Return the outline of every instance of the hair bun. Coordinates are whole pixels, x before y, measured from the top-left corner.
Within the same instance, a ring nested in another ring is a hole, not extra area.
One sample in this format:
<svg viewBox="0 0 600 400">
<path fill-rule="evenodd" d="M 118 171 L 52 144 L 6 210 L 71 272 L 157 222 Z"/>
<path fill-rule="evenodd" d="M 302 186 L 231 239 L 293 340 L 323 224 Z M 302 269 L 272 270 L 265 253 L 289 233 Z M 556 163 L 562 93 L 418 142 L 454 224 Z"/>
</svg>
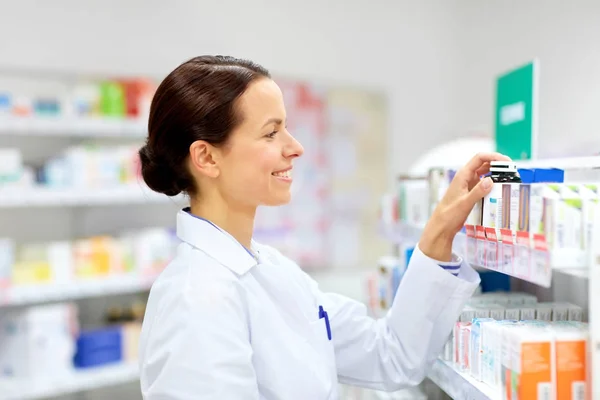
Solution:
<svg viewBox="0 0 600 400">
<path fill-rule="evenodd" d="M 179 177 L 175 170 L 170 166 L 168 162 L 160 157 L 154 154 L 146 144 L 139 151 L 142 177 L 147 186 L 155 192 L 162 193 L 168 196 L 176 196 L 188 188 L 182 186 Z"/>
</svg>

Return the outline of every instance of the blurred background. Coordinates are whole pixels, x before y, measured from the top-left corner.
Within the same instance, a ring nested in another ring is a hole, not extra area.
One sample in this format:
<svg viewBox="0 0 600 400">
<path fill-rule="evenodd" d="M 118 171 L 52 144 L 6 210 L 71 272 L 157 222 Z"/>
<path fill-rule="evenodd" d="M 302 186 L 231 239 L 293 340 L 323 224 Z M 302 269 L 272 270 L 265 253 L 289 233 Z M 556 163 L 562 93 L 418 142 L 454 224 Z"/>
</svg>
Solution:
<svg viewBox="0 0 600 400">
<path fill-rule="evenodd" d="M 158 82 L 181 62 L 200 54 L 224 54 L 253 59 L 269 69 L 284 91 L 292 131 L 305 146 L 305 155 L 296 165 L 293 203 L 284 207 L 259 210 L 255 239 L 274 245 L 296 261 L 320 282 L 321 287 L 369 302 L 368 277 L 392 246 L 380 232 L 381 198 L 394 189 L 399 175 L 424 174 L 431 165 L 462 165 L 477 151 L 494 149 L 496 82 L 499 75 L 536 59 L 539 66 L 536 157 L 595 156 L 600 149 L 600 46 L 600 1 L 533 0 L 321 1 L 224 0 L 220 1 L 97 0 L 0 1 L 0 305 L 0 398 L 106 399 L 141 399 L 137 377 L 137 341 L 148 289 L 173 254 L 175 214 L 186 202 L 185 197 L 169 198 L 149 192 L 140 179 L 136 152 L 145 139 L 149 103 Z M 428 381 L 417 391 L 407 391 L 395 398 L 444 398 L 434 384 Z M 352 388 L 343 388 L 344 399 L 393 398 Z"/>
</svg>

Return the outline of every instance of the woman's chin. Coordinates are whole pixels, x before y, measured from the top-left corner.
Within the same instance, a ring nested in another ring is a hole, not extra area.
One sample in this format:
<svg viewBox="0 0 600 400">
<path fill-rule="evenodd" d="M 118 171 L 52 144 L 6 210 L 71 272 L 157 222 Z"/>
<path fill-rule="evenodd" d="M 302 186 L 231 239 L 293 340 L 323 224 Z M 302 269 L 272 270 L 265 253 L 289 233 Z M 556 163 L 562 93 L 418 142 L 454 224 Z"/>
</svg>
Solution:
<svg viewBox="0 0 600 400">
<path fill-rule="evenodd" d="M 286 193 L 278 194 L 277 196 L 273 196 L 266 200 L 263 204 L 263 205 L 268 206 L 282 206 L 288 204 L 291 200 L 291 194 L 289 191 Z"/>
</svg>

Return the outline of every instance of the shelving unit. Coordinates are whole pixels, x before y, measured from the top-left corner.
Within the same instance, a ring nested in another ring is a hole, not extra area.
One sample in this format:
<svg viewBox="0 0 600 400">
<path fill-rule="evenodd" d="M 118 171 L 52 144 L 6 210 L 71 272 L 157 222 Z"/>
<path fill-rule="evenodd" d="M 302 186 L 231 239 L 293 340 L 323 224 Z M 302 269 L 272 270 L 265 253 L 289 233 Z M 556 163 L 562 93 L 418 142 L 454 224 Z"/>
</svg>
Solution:
<svg viewBox="0 0 600 400">
<path fill-rule="evenodd" d="M 61 136 L 84 137 L 97 137 L 136 138 L 140 139 L 146 136 L 147 127 L 144 121 L 123 119 L 97 119 L 85 118 L 77 119 L 73 118 L 49 117 L 15 117 L 5 116 L 0 118 L 0 135 L 33 136 Z"/>
<path fill-rule="evenodd" d="M 428 374 L 429 379 L 447 394 L 454 399 L 469 400 L 500 400 L 501 396 L 495 392 L 487 385 L 477 381 L 471 377 L 454 369 L 452 366 L 441 360 L 437 360 Z"/>
<path fill-rule="evenodd" d="M 60 102 L 60 106 L 50 105 L 47 112 L 61 112 L 56 116 L 39 114 L 46 112 L 27 103 L 29 96 L 36 96 L 36 91 L 25 92 L 19 100 L 23 115 L 0 113 L 0 147 L 18 150 L 27 174 L 19 183 L 0 184 L 0 218 L 18 216 L 18 223 L 0 225 L 0 237 L 12 240 L 10 251 L 16 255 L 1 259 L 7 254 L 0 254 L 0 316 L 4 310 L 27 313 L 31 307 L 94 298 L 99 300 L 81 302 L 77 305 L 86 312 L 76 318 L 83 332 L 104 324 L 107 304 L 118 308 L 129 306 L 129 300 L 107 301 L 114 296 L 148 291 L 157 277 L 157 265 L 152 255 L 143 254 L 150 259 L 139 262 L 137 252 L 122 257 L 134 257 L 133 265 L 140 267 L 129 274 L 112 271 L 112 259 L 107 270 L 92 265 L 92 258 L 112 255 L 112 238 L 100 248 L 77 252 L 78 275 L 60 283 L 45 275 L 47 270 L 40 267 L 40 277 L 27 274 L 20 280 L 31 284 L 10 284 L 11 274 L 10 260 L 19 263 L 21 273 L 43 257 L 42 252 L 52 240 L 72 241 L 87 247 L 98 236 L 115 234 L 115 246 L 121 246 L 119 232 L 128 233 L 128 252 L 137 245 L 138 232 L 167 230 L 173 226 L 153 205 L 165 204 L 165 214 L 173 215 L 171 203 L 181 205 L 184 196 L 168 197 L 151 191 L 135 173 L 135 146 L 141 145 L 147 134 L 147 98 L 137 98 L 133 92 L 127 92 L 127 112 L 118 111 L 107 103 L 85 97 L 70 96 L 71 84 L 86 83 L 85 91 L 95 84 L 117 82 L 113 77 L 85 77 L 72 74 L 32 74 L 30 79 L 17 72 L 19 84 L 3 88 L 9 91 L 22 90 L 24 80 L 32 79 L 30 87 L 39 88 L 50 82 L 46 100 Z M 7 370 L 0 371 L 0 399 L 37 399 L 74 394 L 126 383 L 135 383 L 139 378 L 138 365 L 122 354 L 123 362 L 68 371 L 68 358 L 55 373 L 51 357 L 38 360 L 48 362 L 32 370 L 47 370 L 45 375 L 25 377 L 32 369 L 32 362 L 17 366 L 16 377 L 2 378 Z M 54 163 L 51 172 L 59 171 L 57 181 L 66 173 L 59 168 L 68 170 L 63 162 L 67 157 L 86 157 L 77 168 L 87 168 L 80 179 L 86 186 L 65 187 L 33 186 L 39 172 L 49 174 L 48 163 Z M 75 106 L 80 113 L 87 106 L 94 111 L 94 117 L 67 117 L 67 109 Z M 94 186 L 103 172 L 109 171 L 101 177 L 111 179 L 111 185 Z M 29 258 L 17 253 L 25 248 L 36 253 Z M 114 213 L 98 206 L 122 206 Z M 150 85 L 142 89 L 129 86 L 127 90 L 143 90 L 147 97 Z M 134 327 L 126 334 L 129 343 L 135 331 Z M 14 175 L 14 160 L 7 172 Z M 134 77 L 118 81 L 131 84 Z M 51 93 L 56 87 L 58 96 L 53 100 Z M 13 360 L 8 365 L 8 371 L 18 363 Z M 13 77 L 10 73 L 4 77 L 6 83 Z M 121 247 L 115 247 L 114 254 L 120 254 Z"/>
<path fill-rule="evenodd" d="M 182 200 L 182 196 L 170 198 L 152 191 L 141 183 L 137 185 L 127 185 L 104 188 L 72 188 L 64 189 L 42 188 L 31 188 L 0 190 L 0 208 L 45 207 L 66 207 L 107 205 L 124 204 L 165 203 L 171 201 Z"/>
<path fill-rule="evenodd" d="M 50 379 L 41 378 L 21 380 L 13 382 L 8 382 L 0 380 L 0 395 L 3 400 L 32 400 L 41 399 L 97 389 L 126 383 L 135 382 L 139 377 L 139 368 L 137 364 L 125 364 L 119 364 L 111 365 L 73 372 L 60 376 L 55 376 Z"/>
<path fill-rule="evenodd" d="M 0 296 L 0 307 L 5 306 L 18 306 L 52 302 L 73 300 L 77 299 L 139 292 L 149 290 L 158 275 L 138 276 L 121 275 L 123 276 L 113 276 L 102 279 L 80 280 L 64 284 L 50 284 L 46 285 L 40 284 L 25 286 L 8 286 L 2 289 Z"/>
<path fill-rule="evenodd" d="M 492 270 L 528 282 L 554 296 L 557 288 L 553 286 L 557 279 L 564 277 L 574 278 L 588 287 L 587 304 L 579 304 L 580 307 L 586 308 L 589 316 L 589 337 L 588 341 L 590 380 L 589 394 L 592 399 L 600 398 L 600 259 L 594 259 L 590 257 L 590 261 L 551 252 L 541 250 L 540 257 L 547 261 L 547 275 L 543 277 L 524 276 L 498 265 L 482 263 L 480 250 L 489 244 L 487 240 L 467 232 L 457 234 L 454 244 L 454 250 L 478 270 Z M 457 371 L 454 366 L 442 360 L 437 360 L 428 374 L 428 378 L 454 399 L 476 400 L 485 399 L 499 400 L 501 395 L 487 385 L 474 379 L 470 375 Z M 574 158 L 538 160 L 519 163 L 519 168 L 559 168 L 565 170 L 565 182 L 600 182 L 600 157 Z M 424 223 L 412 223 L 400 222 L 380 226 L 380 233 L 395 245 L 417 243 L 424 228 Z M 560 293 L 565 294 L 565 287 L 559 287 Z M 600 222 L 600 216 L 595 216 L 597 223 Z M 586 300 L 578 293 L 575 297 Z"/>
</svg>

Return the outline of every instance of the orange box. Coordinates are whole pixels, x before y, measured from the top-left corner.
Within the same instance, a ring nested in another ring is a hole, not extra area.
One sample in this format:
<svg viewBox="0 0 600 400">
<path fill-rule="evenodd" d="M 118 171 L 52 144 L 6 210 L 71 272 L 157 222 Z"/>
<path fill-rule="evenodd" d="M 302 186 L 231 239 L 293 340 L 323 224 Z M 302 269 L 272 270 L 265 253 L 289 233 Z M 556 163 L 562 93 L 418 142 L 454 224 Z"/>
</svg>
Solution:
<svg viewBox="0 0 600 400">
<path fill-rule="evenodd" d="M 554 335 L 552 330 L 542 327 L 526 325 L 512 327 L 506 330 L 503 337 L 507 339 L 507 347 L 510 354 L 503 358 L 502 391 L 502 398 L 506 400 L 556 399 L 553 368 L 554 352 Z"/>
<path fill-rule="evenodd" d="M 589 388 L 586 381 L 587 377 L 587 351 L 588 329 L 583 326 L 568 325 L 554 326 L 553 328 L 555 335 L 555 357 L 556 379 L 556 399 L 565 400 L 585 400 Z"/>
</svg>

